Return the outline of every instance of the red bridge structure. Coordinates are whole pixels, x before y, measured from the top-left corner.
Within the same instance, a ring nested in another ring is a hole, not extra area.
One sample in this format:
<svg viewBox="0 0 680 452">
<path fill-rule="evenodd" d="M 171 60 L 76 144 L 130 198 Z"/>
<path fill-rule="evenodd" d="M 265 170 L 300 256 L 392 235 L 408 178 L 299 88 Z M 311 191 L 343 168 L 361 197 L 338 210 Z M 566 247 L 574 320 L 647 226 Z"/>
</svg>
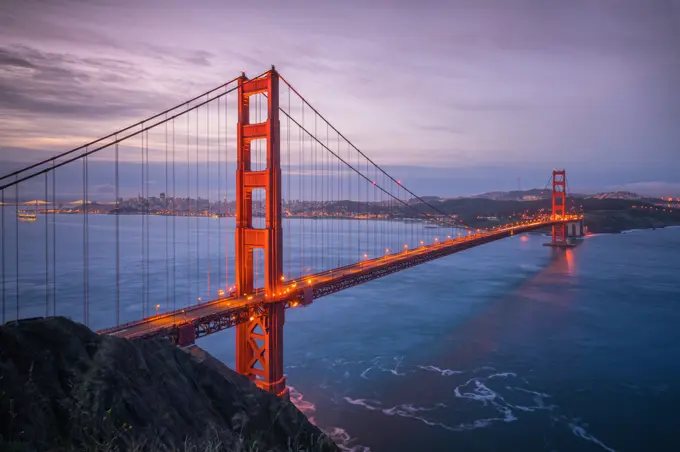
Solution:
<svg viewBox="0 0 680 452">
<path fill-rule="evenodd" d="M 165 337 L 184 347 L 199 338 L 232 327 L 236 328 L 236 370 L 269 392 L 285 395 L 283 328 L 286 309 L 310 305 L 316 299 L 420 264 L 510 236 L 552 227 L 552 246 L 570 246 L 567 235 L 580 235 L 583 215 L 567 212 L 566 171 L 552 171 L 552 212 L 536 213 L 511 223 L 484 230 L 471 228 L 436 204 L 419 197 L 364 154 L 273 69 L 249 80 L 245 75 L 144 120 L 82 146 L 19 169 L 0 177 L 2 240 L 2 322 L 36 316 L 67 315 L 109 335 L 127 338 Z M 100 191 L 104 183 L 113 190 Z"/>
</svg>

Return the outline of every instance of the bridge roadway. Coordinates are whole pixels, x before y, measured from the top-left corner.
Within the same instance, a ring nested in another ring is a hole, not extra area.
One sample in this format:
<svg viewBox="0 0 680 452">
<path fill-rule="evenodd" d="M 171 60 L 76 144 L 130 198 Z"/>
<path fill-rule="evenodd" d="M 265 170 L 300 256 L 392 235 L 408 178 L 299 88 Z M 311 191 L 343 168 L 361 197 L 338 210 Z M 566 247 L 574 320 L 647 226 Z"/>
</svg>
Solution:
<svg viewBox="0 0 680 452">
<path fill-rule="evenodd" d="M 527 222 L 423 246 L 410 250 L 406 250 L 293 280 L 284 283 L 280 292 L 271 296 L 264 294 L 262 290 L 243 296 L 233 296 L 218 299 L 175 311 L 158 315 L 99 331 L 100 334 L 107 334 L 125 338 L 156 337 L 167 337 L 177 342 L 180 327 L 194 326 L 196 338 L 220 331 L 246 321 L 253 316 L 259 315 L 264 304 L 270 302 L 283 302 L 286 308 L 309 305 L 314 299 L 435 259 L 513 235 L 536 230 L 576 220 L 578 216 L 570 216 L 559 220 L 545 219 Z"/>
</svg>

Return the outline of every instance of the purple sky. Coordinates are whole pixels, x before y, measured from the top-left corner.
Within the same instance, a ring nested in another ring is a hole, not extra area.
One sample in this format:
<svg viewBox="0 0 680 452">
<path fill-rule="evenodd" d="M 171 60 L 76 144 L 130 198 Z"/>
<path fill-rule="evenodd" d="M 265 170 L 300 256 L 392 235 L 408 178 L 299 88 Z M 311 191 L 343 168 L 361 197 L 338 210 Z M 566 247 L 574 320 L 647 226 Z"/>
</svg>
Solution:
<svg viewBox="0 0 680 452">
<path fill-rule="evenodd" d="M 544 185 L 553 167 L 567 167 L 572 191 L 592 191 L 621 188 L 647 194 L 680 196 L 680 2 L 672 0 L 477 1 L 341 1 L 254 2 L 249 6 L 230 1 L 119 0 L 101 1 L 53 0 L 48 1 L 4 0 L 0 7 L 0 173 L 6 173 L 11 161 L 30 162 L 105 134 L 233 78 L 242 70 L 253 76 L 273 65 L 359 147 L 421 194 L 457 195 L 516 188 L 520 176 L 523 188 Z"/>
</svg>

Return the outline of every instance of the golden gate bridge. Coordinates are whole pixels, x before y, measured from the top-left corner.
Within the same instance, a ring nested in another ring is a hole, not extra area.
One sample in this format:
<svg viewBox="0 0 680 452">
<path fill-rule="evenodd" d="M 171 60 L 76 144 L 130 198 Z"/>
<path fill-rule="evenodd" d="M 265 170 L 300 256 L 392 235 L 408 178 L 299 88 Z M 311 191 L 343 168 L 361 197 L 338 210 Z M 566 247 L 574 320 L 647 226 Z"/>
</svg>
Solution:
<svg viewBox="0 0 680 452">
<path fill-rule="evenodd" d="M 167 337 L 182 347 L 193 344 L 196 339 L 232 327 L 236 329 L 236 370 L 267 391 L 285 395 L 283 328 L 286 309 L 311 305 L 313 300 L 408 268 L 513 235 L 552 227 L 551 246 L 568 247 L 567 227 L 581 224 L 583 216 L 567 212 L 566 171 L 552 171 L 552 212 L 489 229 L 473 229 L 411 191 L 355 146 L 273 68 L 255 78 L 241 76 L 165 111 L 79 147 L 0 176 L 2 241 L 1 284 L 3 322 L 41 315 L 67 315 L 92 327 L 90 307 L 107 319 L 96 321 L 99 333 L 128 338 Z M 32 211 L 42 215 L 44 223 L 25 233 L 19 229 L 19 214 L 6 213 L 8 203 L 18 205 L 24 196 L 45 198 Z M 60 201 L 76 194 L 81 197 L 76 208 L 82 221 L 69 221 L 68 230 L 56 220 Z M 122 193 L 134 189 L 138 194 L 134 212 L 124 211 Z M 107 193 L 113 197 L 104 210 L 96 199 Z M 152 189 L 164 190 L 157 204 L 150 203 Z M 112 215 L 106 224 L 94 220 L 102 210 Z M 226 215 L 234 204 L 235 216 L 231 231 Z M 24 262 L 24 250 L 30 247 L 30 263 Z M 154 214 L 165 216 L 161 221 L 152 220 Z M 103 179 L 110 190 L 101 191 Z M 286 215 L 281 204 L 288 199 Z"/>
</svg>

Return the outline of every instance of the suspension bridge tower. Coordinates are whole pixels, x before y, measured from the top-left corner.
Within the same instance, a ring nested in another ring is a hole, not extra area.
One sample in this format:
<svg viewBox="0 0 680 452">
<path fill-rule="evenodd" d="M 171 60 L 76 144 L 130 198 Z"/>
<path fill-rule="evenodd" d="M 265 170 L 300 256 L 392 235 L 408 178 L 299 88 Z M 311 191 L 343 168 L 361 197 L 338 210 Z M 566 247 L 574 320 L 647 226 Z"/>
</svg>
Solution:
<svg viewBox="0 0 680 452">
<path fill-rule="evenodd" d="M 268 301 L 247 321 L 236 326 L 236 371 L 254 381 L 258 387 L 278 395 L 287 395 L 287 390 L 283 370 L 283 342 L 284 304 L 276 299 L 282 284 L 282 236 L 279 95 L 279 76 L 274 67 L 267 74 L 249 81 L 244 74 L 239 78 L 238 101 L 236 197 L 235 261 L 236 269 L 236 290 L 239 296 L 251 295 L 255 289 L 255 270 L 253 257 L 255 250 L 260 249 L 264 251 L 264 290 Z M 265 192 L 265 228 L 255 228 L 253 224 L 253 192 L 262 188 Z M 263 122 L 251 123 L 250 98 L 258 93 L 267 97 L 267 119 Z M 266 168 L 252 170 L 251 143 L 256 140 L 266 140 Z"/>
<path fill-rule="evenodd" d="M 566 220 L 567 215 L 566 184 L 566 170 L 553 170 L 552 185 L 552 213 L 551 215 L 553 220 Z M 569 224 L 563 222 L 552 226 L 552 241 L 545 244 L 546 246 L 567 247 L 575 246 L 567 241 L 568 231 Z M 582 232 L 577 235 L 582 235 Z"/>
</svg>

